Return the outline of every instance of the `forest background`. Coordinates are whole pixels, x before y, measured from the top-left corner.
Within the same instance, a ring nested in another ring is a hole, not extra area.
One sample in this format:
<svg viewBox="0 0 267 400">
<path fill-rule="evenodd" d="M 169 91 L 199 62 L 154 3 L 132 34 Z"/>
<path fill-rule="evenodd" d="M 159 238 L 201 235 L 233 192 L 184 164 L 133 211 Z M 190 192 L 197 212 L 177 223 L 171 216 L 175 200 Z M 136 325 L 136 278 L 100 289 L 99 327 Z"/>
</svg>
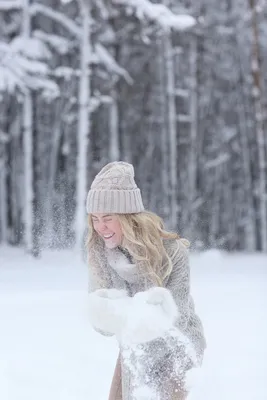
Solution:
<svg viewBox="0 0 267 400">
<path fill-rule="evenodd" d="M 44 248 L 81 248 L 84 242 L 86 226 L 85 199 L 93 177 L 105 163 L 115 160 L 124 160 L 134 164 L 137 182 L 142 191 L 145 207 L 163 217 L 167 226 L 190 240 L 194 249 L 218 248 L 230 251 L 267 251 L 267 95 L 267 6 L 265 0 L 215 0 L 151 2 L 147 0 L 31 0 L 0 0 L 0 242 L 23 247 L 38 257 Z"/>
</svg>

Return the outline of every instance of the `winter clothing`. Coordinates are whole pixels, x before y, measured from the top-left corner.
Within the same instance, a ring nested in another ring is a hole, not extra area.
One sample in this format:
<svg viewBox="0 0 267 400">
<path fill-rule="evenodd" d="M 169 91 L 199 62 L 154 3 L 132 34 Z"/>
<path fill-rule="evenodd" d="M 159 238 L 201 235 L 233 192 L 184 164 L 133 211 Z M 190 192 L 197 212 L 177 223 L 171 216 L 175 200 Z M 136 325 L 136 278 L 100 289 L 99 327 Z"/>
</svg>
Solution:
<svg viewBox="0 0 267 400">
<path fill-rule="evenodd" d="M 154 287 L 142 292 L 138 292 L 131 298 L 131 302 L 129 304 L 126 322 L 118 337 L 121 342 L 125 344 L 136 345 L 150 342 L 163 336 L 171 329 L 173 328 L 178 315 L 177 307 L 171 294 L 166 288 Z"/>
<path fill-rule="evenodd" d="M 146 343 L 163 336 L 168 331 L 174 327 L 174 323 L 178 316 L 178 309 L 170 292 L 166 288 L 154 287 L 146 291 L 136 293 L 133 297 L 128 297 L 126 290 L 108 289 L 98 289 L 89 295 L 89 311 L 92 325 L 99 331 L 104 331 L 110 334 L 115 334 L 120 342 L 135 344 Z"/>
<path fill-rule="evenodd" d="M 89 268 L 90 277 L 89 284 L 91 293 L 101 288 L 110 289 L 124 290 L 123 295 L 128 294 L 123 312 L 123 317 L 118 317 L 119 323 L 112 326 L 101 325 L 101 321 L 94 320 L 96 329 L 102 333 L 108 335 L 115 333 L 119 339 L 121 354 L 121 365 L 122 397 L 112 398 L 112 400 L 132 400 L 136 381 L 135 371 L 131 368 L 136 362 L 141 368 L 141 374 L 137 379 L 149 378 L 155 386 L 149 389 L 162 393 L 160 400 L 183 400 L 186 395 L 183 388 L 178 388 L 186 370 L 191 368 L 195 364 L 201 365 L 203 355 L 206 345 L 201 321 L 195 312 L 194 303 L 190 293 L 190 285 L 187 243 L 182 239 L 177 240 L 164 239 L 164 246 L 173 264 L 173 270 L 164 283 L 165 288 L 158 288 L 150 289 L 154 286 L 147 276 L 140 275 L 135 265 L 131 263 L 124 253 L 119 248 L 113 249 L 104 248 L 98 253 L 102 256 L 97 268 Z M 153 330 L 154 325 L 158 315 L 154 314 L 153 323 L 148 315 L 150 305 L 152 313 L 157 309 L 164 323 Z M 125 332 L 130 331 L 130 341 L 137 337 L 137 343 L 126 351 L 124 347 Z M 142 299 L 139 310 L 145 309 L 141 316 L 142 320 L 138 320 L 139 313 L 133 312 L 133 304 L 138 307 L 138 299 Z M 179 389 L 179 396 L 170 398 L 170 393 Z M 178 332 L 176 337 L 172 335 L 172 328 L 173 324 Z M 189 353 L 184 344 L 187 339 L 191 351 Z M 174 365 L 179 361 L 179 370 L 174 370 Z M 178 309 L 173 308 L 172 297 Z M 164 395 L 161 391 L 168 387 Z M 165 325 L 166 332 L 161 331 Z M 111 319 L 108 313 L 107 322 Z M 128 328 L 123 331 L 122 326 Z M 108 307 L 109 312 L 113 308 Z M 108 299 L 109 305 L 112 300 Z M 127 298 L 132 297 L 131 301 Z"/>
<path fill-rule="evenodd" d="M 119 354 L 116 364 L 114 372 L 110 390 L 109 399 L 107 400 L 123 400 L 122 393 L 122 380 L 121 373 L 122 375 L 121 366 L 122 364 L 121 359 L 121 355 Z M 177 385 L 171 383 L 168 388 L 169 390 L 169 396 L 170 400 L 186 400 L 187 396 L 187 393 L 182 390 L 179 389 L 179 386 L 177 389 Z M 164 395 L 164 391 L 159 394 L 160 396 L 160 400 L 162 400 Z M 147 398 L 144 399 L 147 400 Z"/>
<path fill-rule="evenodd" d="M 92 184 L 87 197 L 86 206 L 87 213 L 136 213 L 144 211 L 144 208 L 140 190 L 137 186 L 134 179 L 134 169 L 131 164 L 124 162 L 112 162 L 103 167 L 101 171 L 96 176 Z"/>
<path fill-rule="evenodd" d="M 90 294 L 89 295 L 89 313 L 92 324 L 96 330 L 106 332 L 112 335 L 119 333 L 123 328 L 125 324 L 128 310 L 129 301 L 132 300 L 128 296 L 126 290 L 108 289 L 99 289 Z"/>
</svg>

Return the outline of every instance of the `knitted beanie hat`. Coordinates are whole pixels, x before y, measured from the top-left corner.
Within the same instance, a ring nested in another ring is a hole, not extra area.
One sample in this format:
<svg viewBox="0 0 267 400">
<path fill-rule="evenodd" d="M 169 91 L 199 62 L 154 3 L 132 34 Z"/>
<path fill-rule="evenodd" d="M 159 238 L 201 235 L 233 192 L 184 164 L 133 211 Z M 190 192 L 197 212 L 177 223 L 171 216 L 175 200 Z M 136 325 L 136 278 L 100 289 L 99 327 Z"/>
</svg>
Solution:
<svg viewBox="0 0 267 400">
<path fill-rule="evenodd" d="M 137 186 L 134 179 L 134 169 L 132 165 L 125 162 L 120 161 L 118 162 L 111 162 L 104 166 L 96 176 L 92 184 L 87 197 L 86 208 L 87 213 L 115 213 L 126 214 L 142 212 L 144 209 L 140 190 Z"/>
</svg>

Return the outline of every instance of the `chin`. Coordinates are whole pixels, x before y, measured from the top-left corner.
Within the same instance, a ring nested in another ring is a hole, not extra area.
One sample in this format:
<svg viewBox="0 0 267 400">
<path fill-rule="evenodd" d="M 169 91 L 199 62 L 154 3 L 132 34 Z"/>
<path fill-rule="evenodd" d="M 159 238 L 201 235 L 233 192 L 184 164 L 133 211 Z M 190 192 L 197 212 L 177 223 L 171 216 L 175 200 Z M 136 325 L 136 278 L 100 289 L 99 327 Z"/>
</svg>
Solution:
<svg viewBox="0 0 267 400">
<path fill-rule="evenodd" d="M 105 240 L 105 246 L 109 249 L 113 249 L 119 246 L 118 245 L 116 242 L 111 242 L 107 241 L 107 243 Z"/>
</svg>

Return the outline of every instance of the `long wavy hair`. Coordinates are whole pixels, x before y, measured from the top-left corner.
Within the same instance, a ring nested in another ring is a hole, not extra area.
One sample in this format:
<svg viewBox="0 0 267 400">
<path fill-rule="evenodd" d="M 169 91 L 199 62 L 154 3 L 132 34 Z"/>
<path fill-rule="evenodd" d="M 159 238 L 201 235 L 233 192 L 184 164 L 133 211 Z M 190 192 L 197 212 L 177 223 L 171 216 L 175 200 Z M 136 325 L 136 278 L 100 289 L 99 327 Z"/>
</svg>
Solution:
<svg viewBox="0 0 267 400">
<path fill-rule="evenodd" d="M 164 279 L 172 272 L 172 262 L 165 249 L 163 239 L 179 239 L 179 234 L 165 230 L 163 220 L 157 215 L 148 211 L 132 214 L 117 214 L 121 225 L 123 237 L 121 247 L 128 252 L 139 270 L 140 275 L 146 277 L 158 286 L 162 286 Z M 103 251 L 104 243 L 95 230 L 94 231 L 91 215 L 89 215 L 88 221 L 89 225 L 88 236 L 88 251 L 89 263 L 96 266 L 99 256 L 98 252 Z"/>
</svg>

